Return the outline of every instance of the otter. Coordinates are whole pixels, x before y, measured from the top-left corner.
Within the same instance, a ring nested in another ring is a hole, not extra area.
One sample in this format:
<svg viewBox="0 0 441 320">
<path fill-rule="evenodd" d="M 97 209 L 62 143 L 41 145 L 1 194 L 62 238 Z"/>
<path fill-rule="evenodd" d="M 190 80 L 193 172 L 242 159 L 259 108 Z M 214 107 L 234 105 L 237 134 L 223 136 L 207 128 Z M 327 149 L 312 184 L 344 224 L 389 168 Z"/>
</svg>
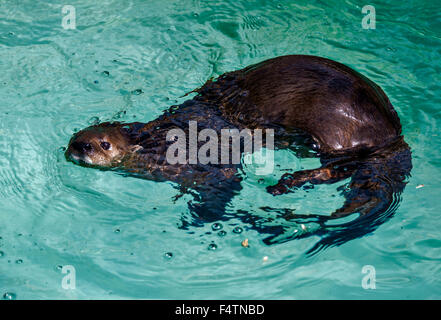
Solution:
<svg viewBox="0 0 441 320">
<path fill-rule="evenodd" d="M 231 218 L 224 208 L 241 189 L 241 163 L 190 163 L 188 152 L 183 163 L 170 164 L 167 160 L 167 150 L 172 142 L 167 137 L 168 131 L 178 128 L 189 134 L 188 123 L 196 120 L 199 132 L 207 127 L 220 133 L 222 129 L 274 129 L 275 149 L 289 149 L 299 157 L 319 157 L 321 164 L 319 168 L 283 174 L 276 185 L 268 186 L 266 190 L 275 196 L 291 192 L 306 185 L 330 184 L 350 178 L 347 186 L 342 192 L 346 200 L 342 207 L 329 215 L 303 215 L 291 212 L 284 219 L 298 223 L 315 223 L 319 226 L 308 232 L 286 236 L 284 226 L 266 225 L 242 213 L 241 217 L 255 228 L 270 235 L 264 241 L 267 245 L 318 234 L 321 240 L 308 252 L 313 254 L 326 247 L 338 245 L 372 232 L 394 214 L 412 168 L 410 149 L 402 136 L 400 120 L 390 101 L 382 89 L 366 77 L 345 65 L 325 58 L 305 55 L 288 55 L 274 58 L 236 71 L 226 73 L 194 90 L 195 96 L 181 104 L 172 106 L 156 119 L 146 123 L 105 122 L 84 129 L 74 134 L 65 153 L 68 160 L 84 166 L 108 170 L 156 181 L 173 181 L 183 193 L 191 193 L 195 199 L 188 204 L 193 215 L 190 224 L 197 225 Z M 357 214 L 355 219 L 340 223 L 336 219 Z"/>
</svg>

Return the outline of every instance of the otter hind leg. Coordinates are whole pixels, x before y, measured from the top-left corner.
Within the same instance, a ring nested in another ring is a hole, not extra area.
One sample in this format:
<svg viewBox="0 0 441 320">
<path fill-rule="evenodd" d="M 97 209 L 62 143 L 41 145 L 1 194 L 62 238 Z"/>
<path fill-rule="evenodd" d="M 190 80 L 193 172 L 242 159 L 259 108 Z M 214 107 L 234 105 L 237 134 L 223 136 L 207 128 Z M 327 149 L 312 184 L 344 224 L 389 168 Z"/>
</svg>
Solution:
<svg viewBox="0 0 441 320">
<path fill-rule="evenodd" d="M 326 248 L 343 244 L 351 240 L 362 237 L 367 234 L 374 232 L 378 227 L 389 219 L 395 214 L 412 167 L 410 149 L 404 144 L 397 150 L 387 151 L 381 156 L 361 161 L 352 170 L 351 182 L 343 191 L 345 201 L 342 207 L 334 211 L 330 216 L 320 215 L 301 215 L 295 214 L 290 220 L 303 223 L 314 222 L 319 224 L 319 228 L 310 233 L 305 233 L 300 235 L 265 239 L 269 243 L 280 242 L 317 235 L 322 238 L 305 254 L 312 255 Z M 316 176 L 321 170 L 312 172 L 301 174 L 301 177 Z M 349 221 L 341 218 L 348 217 L 353 214 L 358 215 Z"/>
<path fill-rule="evenodd" d="M 296 224 L 305 224 L 314 223 L 320 226 L 312 232 L 301 233 L 292 235 L 273 235 L 263 240 L 268 244 L 281 243 L 292 240 L 317 235 L 322 238 L 306 254 L 312 255 L 328 247 L 340 245 L 348 241 L 362 236 L 373 231 L 381 224 L 394 214 L 396 209 L 401 191 L 404 187 L 404 183 L 396 180 L 392 185 L 389 180 L 378 176 L 371 170 L 364 168 L 351 173 L 352 177 L 350 183 L 343 191 L 345 201 L 343 205 L 329 215 L 307 214 L 309 215 L 294 214 L 288 219 Z M 299 186 L 307 182 L 315 184 L 322 183 L 332 183 L 344 178 L 345 175 L 321 170 L 321 169 L 301 171 L 294 177 L 289 176 L 285 179 L 287 182 L 278 183 L 271 191 L 275 194 L 288 192 L 294 186 Z M 358 215 L 349 221 L 338 220 L 351 215 Z"/>
<path fill-rule="evenodd" d="M 402 180 L 391 180 L 387 181 L 384 177 L 373 176 L 370 178 L 359 178 L 357 172 L 353 178 L 344 195 L 346 199 L 342 207 L 336 210 L 328 217 L 324 218 L 321 233 L 323 237 L 306 253 L 312 255 L 326 248 L 340 245 L 354 239 L 359 238 L 374 231 L 382 224 L 394 215 L 398 207 L 402 191 L 406 183 Z M 353 220 L 336 223 L 340 219 L 351 215 L 356 215 Z"/>
</svg>

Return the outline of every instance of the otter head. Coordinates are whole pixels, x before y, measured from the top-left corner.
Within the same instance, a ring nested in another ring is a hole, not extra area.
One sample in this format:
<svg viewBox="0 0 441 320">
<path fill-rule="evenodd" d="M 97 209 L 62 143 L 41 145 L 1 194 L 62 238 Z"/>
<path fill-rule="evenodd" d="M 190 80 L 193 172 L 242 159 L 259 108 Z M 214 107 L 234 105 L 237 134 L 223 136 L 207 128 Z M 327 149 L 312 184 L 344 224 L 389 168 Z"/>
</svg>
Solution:
<svg viewBox="0 0 441 320">
<path fill-rule="evenodd" d="M 130 143 L 129 126 L 118 123 L 112 123 L 106 122 L 83 129 L 74 135 L 70 141 L 65 154 L 67 159 L 76 163 L 87 166 L 110 168 L 118 167 L 124 157 L 129 152 L 134 152 L 134 146 Z"/>
</svg>

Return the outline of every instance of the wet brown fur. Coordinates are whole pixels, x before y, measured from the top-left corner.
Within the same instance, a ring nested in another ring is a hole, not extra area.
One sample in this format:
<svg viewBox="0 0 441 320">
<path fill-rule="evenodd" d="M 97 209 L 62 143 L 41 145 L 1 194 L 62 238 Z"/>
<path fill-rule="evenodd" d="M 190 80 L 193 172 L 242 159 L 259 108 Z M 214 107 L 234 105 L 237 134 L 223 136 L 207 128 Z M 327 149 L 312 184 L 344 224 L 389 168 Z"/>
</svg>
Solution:
<svg viewBox="0 0 441 320">
<path fill-rule="evenodd" d="M 198 201 L 191 204 L 191 209 L 202 222 L 225 218 L 225 206 L 240 189 L 239 165 L 171 165 L 166 162 L 165 155 L 169 142 L 164 138 L 169 129 L 178 128 L 188 132 L 188 120 L 198 121 L 198 130 L 210 128 L 219 132 L 224 128 L 274 128 L 276 132 L 276 148 L 289 148 L 301 156 L 312 156 L 304 150 L 313 148 L 321 159 L 322 167 L 285 174 L 277 185 L 266 188 L 273 195 L 286 193 L 308 184 L 332 183 L 351 178 L 348 188 L 343 193 L 346 199 L 345 204 L 330 216 L 311 216 L 294 215 L 296 221 L 308 220 L 320 224 L 321 228 L 313 234 L 321 235 L 322 239 L 311 252 L 330 245 L 337 245 L 372 231 L 394 213 L 412 166 L 410 151 L 401 134 L 400 120 L 383 90 L 367 78 L 346 66 L 328 59 L 311 56 L 294 55 L 274 58 L 238 71 L 227 73 L 197 89 L 195 97 L 178 106 L 172 106 L 158 118 L 148 123 L 106 123 L 84 129 L 72 138 L 66 153 L 67 158 L 72 160 L 72 153 L 80 157 L 86 155 L 73 147 L 74 142 L 90 143 L 96 151 L 87 153 L 95 160 L 87 165 L 114 169 L 156 181 L 174 181 L 183 187 L 184 191 L 195 190 Z M 259 227 L 254 221 L 253 226 L 263 232 L 273 232 L 274 236 L 266 239 L 267 243 L 287 241 L 293 236 L 281 237 L 283 229 Z M 360 217 L 350 224 L 327 226 L 327 221 L 350 215 L 357 212 Z M 110 141 L 118 151 L 117 156 L 99 149 L 99 145 L 104 138 Z M 107 159 L 107 164 L 99 163 L 98 159 Z"/>
</svg>

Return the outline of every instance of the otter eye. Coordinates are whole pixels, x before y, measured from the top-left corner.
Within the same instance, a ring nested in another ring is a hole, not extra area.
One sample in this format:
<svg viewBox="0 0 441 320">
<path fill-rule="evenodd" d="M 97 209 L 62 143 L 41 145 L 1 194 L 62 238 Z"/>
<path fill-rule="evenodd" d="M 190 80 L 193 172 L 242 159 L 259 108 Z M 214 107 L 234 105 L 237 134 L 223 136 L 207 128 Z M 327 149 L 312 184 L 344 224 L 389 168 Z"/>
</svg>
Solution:
<svg viewBox="0 0 441 320">
<path fill-rule="evenodd" d="M 101 145 L 102 149 L 106 150 L 110 149 L 110 145 L 111 146 L 109 142 L 101 142 L 100 147 Z"/>
</svg>

